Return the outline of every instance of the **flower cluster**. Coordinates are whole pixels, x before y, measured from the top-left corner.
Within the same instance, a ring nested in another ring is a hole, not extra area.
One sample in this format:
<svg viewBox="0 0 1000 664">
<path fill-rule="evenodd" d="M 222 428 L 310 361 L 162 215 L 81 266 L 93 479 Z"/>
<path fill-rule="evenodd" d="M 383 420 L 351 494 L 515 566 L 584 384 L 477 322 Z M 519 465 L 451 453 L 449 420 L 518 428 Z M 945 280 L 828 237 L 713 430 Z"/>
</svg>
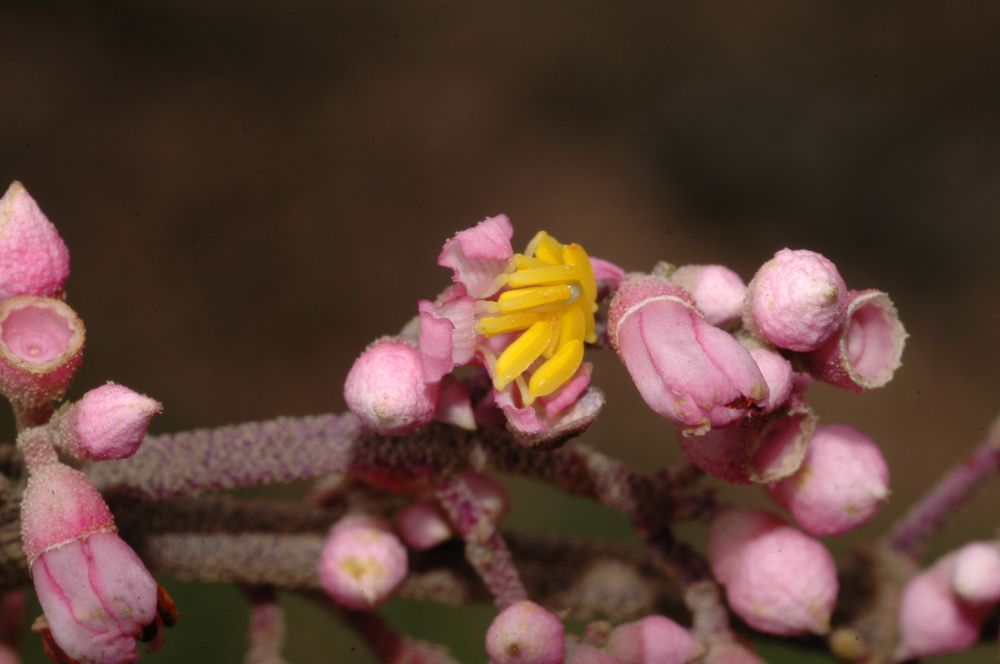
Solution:
<svg viewBox="0 0 1000 664">
<path fill-rule="evenodd" d="M 154 400 L 112 382 L 89 391 L 77 402 L 66 402 L 55 412 L 83 358 L 84 324 L 60 296 L 69 273 L 69 254 L 62 239 L 24 187 L 15 181 L 0 200 L 0 392 L 12 403 L 20 432 L 17 440 L 28 471 L 28 481 L 21 500 L 22 544 L 45 618 L 35 626 L 42 631 L 46 649 L 54 659 L 89 664 L 118 664 L 137 660 L 137 640 L 147 641 L 155 649 L 164 637 L 161 628 L 176 621 L 176 609 L 132 549 L 117 535 L 114 519 L 105 501 L 83 473 L 59 461 L 56 450 L 75 460 L 106 460 L 130 457 L 140 447 L 150 420 L 162 407 Z"/>
<path fill-rule="evenodd" d="M 833 262 L 813 251 L 783 249 L 763 265 L 747 286 L 733 270 L 721 265 L 658 266 L 649 274 L 628 274 L 607 261 L 590 258 L 578 244 L 562 244 L 544 231 L 535 235 L 521 254 L 511 249 L 512 226 L 500 215 L 459 233 L 444 244 L 437 263 L 452 270 L 454 283 L 433 300 L 419 302 L 419 319 L 401 337 L 380 339 L 357 360 L 344 386 L 347 403 L 369 428 L 387 435 L 404 435 L 436 418 L 471 429 L 496 425 L 499 413 L 522 444 L 550 449 L 590 424 L 604 399 L 591 384 L 592 366 L 584 361 L 585 346 L 611 345 L 617 352 L 648 407 L 677 425 L 684 454 L 701 470 L 729 482 L 761 484 L 809 536 L 766 511 L 724 509 L 714 518 L 709 553 L 714 578 L 725 588 L 731 609 L 753 628 L 776 635 L 827 634 L 839 585 L 832 557 L 814 537 L 846 533 L 871 519 L 888 497 L 888 469 L 877 446 L 868 436 L 846 425 L 820 424 L 804 393 L 814 379 L 857 392 L 886 385 L 899 365 L 906 335 L 888 295 L 876 290 L 849 291 Z M 671 645 L 673 655 L 641 655 L 644 634 L 665 634 L 654 618 L 618 630 L 607 643 L 564 641 L 561 623 L 534 603 L 523 601 L 507 608 L 492 626 L 486 643 L 493 662 L 644 662 L 689 661 L 696 649 Z M 398 524 L 407 544 L 416 550 L 431 548 L 451 536 L 448 521 L 431 503 L 417 501 L 400 514 Z M 612 294 L 606 313 L 599 304 Z"/>
</svg>

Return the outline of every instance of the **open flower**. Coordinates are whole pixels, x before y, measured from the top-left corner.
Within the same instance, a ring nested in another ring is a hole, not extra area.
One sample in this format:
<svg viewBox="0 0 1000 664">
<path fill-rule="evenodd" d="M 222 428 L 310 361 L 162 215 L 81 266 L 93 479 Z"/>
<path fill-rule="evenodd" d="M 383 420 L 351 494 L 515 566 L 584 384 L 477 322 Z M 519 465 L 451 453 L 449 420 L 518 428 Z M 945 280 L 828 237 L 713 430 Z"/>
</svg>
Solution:
<svg viewBox="0 0 1000 664">
<path fill-rule="evenodd" d="M 505 215 L 485 219 L 476 226 L 460 232 L 445 243 L 437 263 L 453 270 L 455 283 L 435 301 L 420 301 L 420 349 L 423 357 L 425 381 L 437 382 L 457 366 L 478 362 L 487 367 L 494 391 L 494 400 L 508 417 L 508 423 L 521 438 L 533 442 L 550 441 L 585 428 L 603 404 L 603 397 L 595 390 L 588 390 L 592 366 L 584 362 L 584 344 L 597 341 L 595 318 L 599 288 L 594 265 L 605 283 L 621 280 L 621 271 L 605 261 L 592 261 L 579 244 L 562 244 L 543 230 L 535 235 L 523 253 L 515 253 L 510 242 L 514 230 Z"/>
</svg>

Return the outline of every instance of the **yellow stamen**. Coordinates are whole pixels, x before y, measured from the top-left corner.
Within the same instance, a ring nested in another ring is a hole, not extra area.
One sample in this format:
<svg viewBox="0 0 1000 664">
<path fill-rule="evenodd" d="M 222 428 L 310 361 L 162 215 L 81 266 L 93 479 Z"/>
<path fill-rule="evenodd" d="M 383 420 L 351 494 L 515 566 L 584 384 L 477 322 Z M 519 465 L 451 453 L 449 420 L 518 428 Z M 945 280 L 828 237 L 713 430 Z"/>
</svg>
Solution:
<svg viewBox="0 0 1000 664">
<path fill-rule="evenodd" d="M 497 312 L 502 313 L 509 313 L 526 310 L 547 311 L 570 304 L 578 297 L 581 291 L 579 286 L 572 284 L 566 284 L 555 286 L 543 286 L 517 289 L 506 291 L 500 295 L 497 301 Z"/>
<path fill-rule="evenodd" d="M 483 336 L 490 337 L 506 333 L 528 329 L 532 325 L 542 319 L 540 314 L 533 312 L 519 312 L 503 315 L 484 318 L 480 319 L 477 323 L 477 332 Z"/>
<path fill-rule="evenodd" d="M 551 358 L 553 355 L 561 345 L 560 338 L 560 330 L 561 328 L 559 316 L 551 316 L 549 320 L 552 326 L 553 332 L 549 343 L 543 353 L 544 358 Z"/>
<path fill-rule="evenodd" d="M 506 284 L 512 288 L 572 283 L 571 282 L 581 283 L 585 275 L 578 267 L 567 265 L 551 265 L 543 267 L 520 270 L 508 276 Z"/>
<path fill-rule="evenodd" d="M 527 370 L 536 359 L 542 355 L 556 331 L 550 320 L 543 320 L 534 324 L 506 348 L 497 360 L 494 381 L 497 388 L 502 390 L 513 380 Z"/>
<path fill-rule="evenodd" d="M 575 243 L 564 246 L 563 250 L 563 254 L 566 264 L 577 268 L 581 275 L 578 280 L 582 287 L 587 300 L 591 302 L 595 302 L 597 297 L 597 291 L 596 282 L 592 270 L 589 257 L 583 248 L 578 244 Z"/>
<path fill-rule="evenodd" d="M 560 322 L 559 345 L 561 347 L 572 340 L 576 340 L 583 341 L 586 334 L 586 326 L 585 317 L 580 307 L 569 307 L 560 317 Z"/>
<path fill-rule="evenodd" d="M 527 256 L 523 254 L 518 253 L 514 255 L 514 264 L 517 270 L 525 270 L 539 268 L 550 267 L 550 264 L 537 258 Z"/>
<path fill-rule="evenodd" d="M 555 355 L 540 366 L 531 376 L 528 388 L 530 393 L 536 397 L 546 396 L 554 392 L 569 380 L 577 370 L 582 362 L 584 350 L 582 340 L 572 340 L 563 345 Z"/>
<path fill-rule="evenodd" d="M 539 231 L 529 243 L 526 249 L 526 255 L 533 256 L 546 262 L 557 265 L 563 264 L 563 246 L 545 231 Z"/>
</svg>

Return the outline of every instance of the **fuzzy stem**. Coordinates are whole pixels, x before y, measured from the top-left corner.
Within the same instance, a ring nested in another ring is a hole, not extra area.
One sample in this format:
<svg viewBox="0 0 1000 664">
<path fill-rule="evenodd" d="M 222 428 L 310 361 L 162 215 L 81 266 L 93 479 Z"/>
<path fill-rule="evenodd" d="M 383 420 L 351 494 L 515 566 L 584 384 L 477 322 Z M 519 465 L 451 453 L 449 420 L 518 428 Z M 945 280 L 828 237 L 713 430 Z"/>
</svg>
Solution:
<svg viewBox="0 0 1000 664">
<path fill-rule="evenodd" d="M 516 602 L 527 598 L 527 594 L 513 563 L 510 552 L 503 538 L 492 521 L 475 498 L 467 482 L 458 474 L 446 476 L 438 483 L 435 492 L 437 500 L 465 542 L 467 559 L 493 594 L 495 604 L 502 609 Z"/>
<path fill-rule="evenodd" d="M 251 604 L 247 634 L 248 645 L 243 664 L 288 664 L 281 653 L 284 645 L 286 631 L 285 626 L 284 613 L 274 588 L 266 587 L 244 587 L 244 592 Z"/>
<path fill-rule="evenodd" d="M 954 511 L 971 498 L 978 489 L 997 472 L 1000 461 L 1000 416 L 992 424 L 983 443 L 962 462 L 953 467 L 896 523 L 889 536 L 890 547 L 914 558 L 919 557 L 925 548 L 931 535 L 944 524 Z"/>
<path fill-rule="evenodd" d="M 131 489 L 146 498 L 161 499 L 215 489 L 230 489 L 347 474 L 354 444 L 361 434 L 361 426 L 352 414 L 295 418 L 285 418 L 146 438 L 139 451 L 130 459 L 89 465 L 87 472 L 97 488 L 121 487 Z"/>
</svg>

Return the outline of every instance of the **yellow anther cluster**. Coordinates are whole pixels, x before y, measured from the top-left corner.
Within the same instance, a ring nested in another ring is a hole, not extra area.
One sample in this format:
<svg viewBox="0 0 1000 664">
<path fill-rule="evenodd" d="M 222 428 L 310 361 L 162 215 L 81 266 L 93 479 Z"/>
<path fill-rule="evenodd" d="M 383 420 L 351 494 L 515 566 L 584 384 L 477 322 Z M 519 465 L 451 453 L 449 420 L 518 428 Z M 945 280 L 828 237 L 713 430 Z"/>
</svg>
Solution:
<svg viewBox="0 0 1000 664">
<path fill-rule="evenodd" d="M 520 336 L 506 348 L 496 360 L 494 370 L 494 383 L 497 389 L 503 389 L 512 382 L 518 385 L 523 403 L 529 405 L 536 399 L 553 393 L 573 376 L 583 361 L 583 343 L 595 343 L 595 319 L 597 290 L 588 255 L 579 244 L 564 245 L 542 230 L 529 243 L 524 253 L 513 257 L 510 271 L 499 278 L 504 289 L 494 301 L 480 302 L 480 310 L 490 314 L 477 322 L 478 332 L 485 337 L 520 331 Z M 535 367 L 526 385 L 522 374 Z"/>
</svg>

